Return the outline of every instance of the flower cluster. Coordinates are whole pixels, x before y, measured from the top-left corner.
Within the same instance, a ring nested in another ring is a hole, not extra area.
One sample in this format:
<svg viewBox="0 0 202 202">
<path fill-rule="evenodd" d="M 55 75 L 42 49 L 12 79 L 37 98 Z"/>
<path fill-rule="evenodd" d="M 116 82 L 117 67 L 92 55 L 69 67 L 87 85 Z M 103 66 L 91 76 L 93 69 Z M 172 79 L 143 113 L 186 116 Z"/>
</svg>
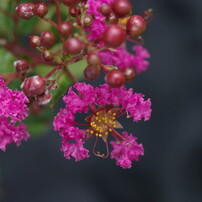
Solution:
<svg viewBox="0 0 202 202">
<path fill-rule="evenodd" d="M 53 122 L 54 129 L 59 132 L 62 139 L 61 149 L 67 159 L 74 158 L 78 161 L 89 157 L 89 150 L 83 146 L 86 141 L 93 138 L 95 142 L 92 151 L 96 156 L 104 158 L 110 156 L 116 160 L 116 164 L 123 168 L 130 168 L 133 161 L 137 161 L 144 153 L 143 145 L 137 142 L 137 138 L 123 130 L 123 126 L 119 121 L 120 117 L 124 115 L 136 122 L 142 120 L 149 121 L 151 114 L 151 104 L 150 99 L 146 99 L 142 93 L 136 93 L 131 89 L 127 90 L 125 85 L 133 80 L 137 74 L 147 70 L 149 63 L 147 59 L 151 56 L 143 46 L 144 42 L 143 35 L 152 17 L 152 10 L 150 9 L 139 15 L 132 13 L 132 4 L 130 0 L 48 0 L 41 4 L 37 1 L 25 2 L 19 4 L 16 0 L 15 13 L 9 10 L 0 9 L 0 13 L 10 18 L 14 23 L 18 23 L 21 19 L 26 20 L 37 17 L 38 21 L 44 21 L 50 25 L 51 30 L 37 30 L 39 26 L 36 26 L 35 35 L 29 36 L 28 41 L 31 48 L 17 43 L 23 36 L 18 26 L 14 26 L 15 34 L 7 39 L 1 41 L 5 48 L 18 58 L 14 63 L 15 72 L 4 72 L 0 81 L 0 149 L 5 151 L 7 145 L 13 143 L 20 144 L 22 140 L 28 140 L 29 134 L 25 125 L 20 122 L 28 116 L 28 106 L 32 116 L 39 116 L 45 112 L 45 104 L 52 108 L 65 93 L 69 89 L 67 95 L 63 97 L 65 108 L 60 110 Z M 105 84 L 96 87 L 84 82 L 80 84 L 75 75 L 83 76 L 87 81 L 94 81 L 104 74 Z M 6 86 L 16 79 L 22 82 L 20 86 L 23 92 L 16 90 L 12 91 Z M 98 152 L 97 145 L 100 138 L 106 147 L 106 152 Z M 133 53 L 127 52 L 127 42 L 131 42 L 135 45 L 132 48 Z M 75 68 L 75 73 L 69 67 L 78 62 L 84 67 Z M 86 114 L 85 121 L 77 120 L 81 112 Z M 48 14 L 50 8 L 55 9 L 55 13 Z M 49 118 L 42 118 L 46 123 Z M 71 83 L 75 85 L 68 88 Z M 52 69 L 47 69 L 47 64 Z M 36 122 L 41 119 L 35 118 Z"/>
<path fill-rule="evenodd" d="M 27 130 L 25 125 L 22 123 L 18 123 L 20 122 L 27 117 L 28 113 L 28 108 L 26 104 L 28 101 L 27 97 L 21 92 L 17 90 L 12 91 L 5 85 L 4 81 L 0 78 L 0 131 L 0 149 L 4 151 L 6 150 L 6 146 L 9 144 L 14 143 L 18 146 L 20 145 L 22 140 L 26 140 L 29 138 L 29 134 Z"/>
<path fill-rule="evenodd" d="M 131 161 L 138 160 L 139 155 L 140 156 L 144 154 L 142 145 L 136 142 L 137 138 L 124 132 L 123 136 L 115 130 L 123 128 L 117 119 L 121 116 L 125 114 L 136 122 L 140 121 L 142 119 L 149 120 L 151 113 L 151 104 L 150 99 L 144 100 L 144 95 L 137 93 L 133 93 L 133 89 L 126 90 L 125 86 L 116 89 L 111 88 L 106 84 L 99 86 L 101 87 L 93 88 L 90 84 L 82 83 L 78 83 L 69 89 L 68 94 L 63 99 L 66 105 L 65 109 L 61 109 L 57 116 L 56 116 L 53 124 L 55 130 L 60 131 L 60 135 L 62 138 L 62 146 L 61 150 L 63 151 L 66 158 L 74 157 L 76 161 L 89 157 L 88 150 L 83 145 L 86 139 L 96 138 L 93 151 L 95 155 L 105 158 L 109 155 L 108 142 L 108 137 L 110 132 L 115 139 L 115 141 L 111 141 L 114 150 L 111 153 L 111 158 L 115 158 L 118 165 L 124 168 L 131 168 Z M 107 150 L 107 154 L 101 154 L 95 151 L 98 139 L 99 137 L 105 142 Z M 88 113 L 88 112 L 92 113 L 86 117 L 86 123 L 77 123 L 75 119 L 77 113 Z M 78 126 L 86 127 L 84 129 L 78 127 Z"/>
</svg>

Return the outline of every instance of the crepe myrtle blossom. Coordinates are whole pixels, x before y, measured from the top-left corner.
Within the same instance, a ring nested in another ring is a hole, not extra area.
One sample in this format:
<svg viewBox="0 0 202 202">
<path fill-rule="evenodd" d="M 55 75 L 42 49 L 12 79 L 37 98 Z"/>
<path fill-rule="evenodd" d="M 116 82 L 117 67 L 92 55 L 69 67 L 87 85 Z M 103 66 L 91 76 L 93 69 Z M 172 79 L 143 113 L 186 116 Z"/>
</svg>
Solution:
<svg viewBox="0 0 202 202">
<path fill-rule="evenodd" d="M 28 104 L 28 99 L 24 94 L 23 92 L 16 90 L 13 91 L 8 88 L 5 84 L 2 78 L 0 76 L 0 149 L 4 151 L 6 150 L 6 146 L 9 144 L 14 143 L 18 146 L 20 145 L 22 140 L 27 140 L 30 136 L 26 128 L 26 125 L 20 122 L 27 117 L 28 113 L 28 108 L 26 104 L 27 102 Z"/>
<path fill-rule="evenodd" d="M 132 50 L 135 52 L 135 55 L 128 52 L 124 44 L 122 46 L 114 50 L 109 50 L 101 51 L 100 50 L 99 55 L 103 64 L 108 65 L 113 65 L 119 68 L 119 69 L 123 69 L 125 67 L 129 67 L 134 68 L 137 74 L 139 74 L 144 71 L 146 71 L 149 65 L 149 63 L 146 59 L 150 57 L 150 55 L 147 50 L 140 45 L 137 45 L 133 46 Z"/>
<path fill-rule="evenodd" d="M 94 17 L 94 20 L 91 26 L 85 30 L 89 32 L 88 37 L 87 35 L 88 40 L 95 40 L 101 37 L 107 27 L 107 25 L 104 21 L 106 17 L 104 15 L 103 16 L 99 10 L 102 4 L 106 4 L 110 5 L 115 1 L 113 0 L 88 0 L 87 2 L 88 8 L 87 13 L 90 14 Z"/>
<path fill-rule="evenodd" d="M 110 142 L 113 148 L 110 157 L 116 159 L 117 165 L 123 168 L 130 168 L 132 161 L 137 161 L 139 157 L 144 154 L 143 146 L 137 143 L 137 138 L 125 132 L 121 134 L 115 129 L 120 129 L 124 127 L 119 123 L 118 118 L 124 115 L 133 118 L 134 123 L 144 119 L 145 121 L 149 120 L 151 113 L 151 104 L 150 99 L 145 100 L 143 94 L 137 93 L 133 93 L 133 89 L 126 90 L 125 86 L 118 88 L 110 88 L 107 84 L 101 85 L 95 88 L 89 84 L 83 83 L 77 83 L 72 88 L 71 86 L 67 94 L 63 99 L 66 105 L 64 109 L 61 109 L 55 118 L 53 124 L 55 130 L 58 131 L 62 139 L 62 146 L 60 150 L 64 152 L 64 156 L 69 160 L 72 156 L 77 162 L 85 158 L 89 157 L 89 152 L 83 145 L 87 139 L 95 138 L 95 142 L 93 148 L 93 152 L 96 156 L 104 158 L 109 157 L 108 138 L 110 133 L 115 140 Z M 99 139 L 102 139 L 106 145 L 106 154 L 102 154 L 95 149 Z M 85 119 L 85 123 L 79 123 L 75 120 L 77 113 L 88 113 Z"/>
</svg>

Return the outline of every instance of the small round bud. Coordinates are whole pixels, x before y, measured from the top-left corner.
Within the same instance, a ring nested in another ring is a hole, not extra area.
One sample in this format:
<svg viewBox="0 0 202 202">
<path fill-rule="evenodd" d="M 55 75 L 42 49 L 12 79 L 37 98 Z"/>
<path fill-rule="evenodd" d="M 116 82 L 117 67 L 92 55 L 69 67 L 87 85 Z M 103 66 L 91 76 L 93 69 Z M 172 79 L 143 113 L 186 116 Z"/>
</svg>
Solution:
<svg viewBox="0 0 202 202">
<path fill-rule="evenodd" d="M 84 24 L 85 29 L 86 28 L 91 26 L 93 22 L 93 18 L 91 14 L 86 14 L 84 18 L 84 23 L 83 21 Z"/>
<path fill-rule="evenodd" d="M 145 20 L 141 16 L 137 15 L 134 15 L 130 17 L 127 22 L 126 29 L 127 32 L 129 36 L 134 37 L 136 38 L 144 33 L 146 29 L 147 24 Z"/>
<path fill-rule="evenodd" d="M 35 35 L 34 36 L 30 36 L 29 39 L 29 43 L 31 47 L 35 48 L 40 46 L 40 37 Z"/>
<path fill-rule="evenodd" d="M 19 59 L 14 62 L 14 66 L 15 66 L 17 72 L 21 74 L 23 74 L 27 72 L 29 70 L 30 66 L 27 60 L 25 60 L 21 58 Z"/>
<path fill-rule="evenodd" d="M 49 90 L 47 90 L 42 94 L 37 96 L 36 99 L 36 103 L 39 105 L 47 105 L 51 100 L 53 96 L 52 95 Z"/>
<path fill-rule="evenodd" d="M 34 14 L 40 17 L 44 17 L 48 12 L 48 8 L 46 4 L 42 3 L 38 3 L 37 5 L 36 3 L 34 10 Z"/>
<path fill-rule="evenodd" d="M 69 54 L 76 55 L 80 53 L 82 51 L 83 47 L 82 41 L 78 38 L 74 37 L 70 37 L 72 38 L 67 39 L 65 43 L 65 49 L 68 55 Z"/>
<path fill-rule="evenodd" d="M 52 51 L 46 50 L 43 52 L 43 59 L 48 62 L 52 61 L 54 59 L 54 55 L 53 55 Z"/>
<path fill-rule="evenodd" d="M 108 72 L 105 77 L 105 80 L 107 83 L 111 88 L 118 88 L 122 86 L 125 82 L 125 77 L 123 73 L 119 70 L 115 70 Z"/>
<path fill-rule="evenodd" d="M 34 15 L 34 7 L 35 7 L 33 3 L 21 3 L 21 4 L 17 6 L 15 10 L 16 10 L 18 16 L 24 19 L 29 19 L 33 17 Z"/>
<path fill-rule="evenodd" d="M 117 24 L 119 19 L 118 18 L 112 11 L 107 17 L 107 21 L 111 24 Z"/>
<path fill-rule="evenodd" d="M 109 4 L 105 3 L 101 4 L 101 5 L 99 9 L 100 13 L 105 16 L 108 16 L 111 12 L 111 6 Z"/>
<path fill-rule="evenodd" d="M 74 7 L 82 1 L 83 0 L 62 0 L 62 2 L 66 5 L 70 7 Z"/>
<path fill-rule="evenodd" d="M 126 81 L 132 81 L 134 78 L 136 74 L 135 75 L 135 71 L 134 68 L 126 67 L 125 67 L 120 71 L 122 71 L 125 77 Z"/>
<path fill-rule="evenodd" d="M 126 16 L 130 15 L 132 8 L 132 7 L 131 3 L 127 0 L 115 0 L 113 4 L 112 3 L 112 8 L 116 16 L 117 16 L 121 18 L 126 17 Z"/>
<path fill-rule="evenodd" d="M 25 79 L 21 86 L 21 87 L 25 94 L 29 97 L 36 96 L 44 93 L 46 89 L 46 81 L 43 76 L 35 75 L 37 76 L 33 76 Z"/>
<path fill-rule="evenodd" d="M 96 66 L 90 65 L 86 67 L 84 71 L 84 75 L 85 79 L 92 81 L 96 80 L 98 77 L 100 72 L 98 67 Z"/>
<path fill-rule="evenodd" d="M 97 53 L 93 52 L 92 52 L 88 54 L 87 57 L 88 64 L 92 65 L 96 65 L 95 66 L 100 64 L 101 62 L 100 58 Z"/>
<path fill-rule="evenodd" d="M 126 37 L 125 31 L 119 26 L 117 25 L 112 25 L 108 27 L 105 31 L 103 35 L 103 38 L 106 44 L 106 45 L 114 47 L 118 47 L 119 46 L 125 41 Z"/>
<path fill-rule="evenodd" d="M 54 34 L 49 31 L 46 31 L 42 32 L 40 37 L 41 39 L 41 45 L 42 45 L 48 48 L 52 46 L 53 46 L 56 41 L 56 36 L 55 38 Z"/>
<path fill-rule="evenodd" d="M 81 13 L 80 9 L 75 7 L 73 8 L 70 7 L 69 9 L 69 13 L 72 17 L 76 17 L 76 15 L 80 15 Z"/>
<path fill-rule="evenodd" d="M 64 22 L 58 25 L 58 29 L 62 36 L 66 37 L 72 34 L 73 25 L 69 22 Z"/>
</svg>

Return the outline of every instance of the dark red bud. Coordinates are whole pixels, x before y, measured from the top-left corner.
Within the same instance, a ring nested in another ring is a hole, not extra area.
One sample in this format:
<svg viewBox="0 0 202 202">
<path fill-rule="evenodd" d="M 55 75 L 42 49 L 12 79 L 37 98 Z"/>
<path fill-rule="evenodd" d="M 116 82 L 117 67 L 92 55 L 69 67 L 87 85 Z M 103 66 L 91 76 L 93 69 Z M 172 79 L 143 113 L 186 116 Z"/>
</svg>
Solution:
<svg viewBox="0 0 202 202">
<path fill-rule="evenodd" d="M 40 17 L 44 17 L 48 12 L 48 8 L 46 4 L 42 3 L 39 3 L 35 5 L 34 11 L 35 15 L 39 16 Z"/>
<path fill-rule="evenodd" d="M 115 70 L 108 72 L 105 77 L 105 80 L 108 85 L 112 88 L 118 88 L 122 86 L 125 82 L 125 77 L 123 73 L 119 70 Z"/>
<path fill-rule="evenodd" d="M 100 64 L 101 62 L 100 58 L 98 54 L 94 52 L 92 52 L 88 54 L 87 57 L 88 64 L 92 65 L 96 65 L 95 66 Z"/>
<path fill-rule="evenodd" d="M 35 35 L 34 36 L 30 36 L 29 39 L 29 43 L 31 47 L 35 48 L 40 46 L 40 37 Z"/>
<path fill-rule="evenodd" d="M 59 32 L 63 35 L 62 36 L 66 37 L 72 34 L 72 31 L 73 27 L 71 23 L 69 22 L 64 22 L 60 24 L 59 23 L 58 28 Z"/>
<path fill-rule="evenodd" d="M 43 94 L 37 96 L 36 99 L 36 103 L 39 105 L 47 105 L 51 100 L 53 96 L 52 95 L 50 92 L 51 91 L 46 90 Z"/>
<path fill-rule="evenodd" d="M 41 45 L 42 45 L 48 48 L 52 46 L 53 46 L 56 41 L 56 38 L 52 32 L 48 31 L 43 31 L 45 32 L 42 32 L 40 37 L 41 39 Z"/>
<path fill-rule="evenodd" d="M 139 15 L 134 15 L 130 17 L 127 22 L 126 29 L 129 36 L 137 38 L 138 37 L 144 33 L 146 29 L 147 24 L 145 20 Z"/>
<path fill-rule="evenodd" d="M 43 52 L 43 59 L 48 62 L 52 61 L 54 58 L 54 53 L 53 55 L 52 51 L 46 50 Z"/>
<path fill-rule="evenodd" d="M 69 54 L 76 55 L 80 53 L 81 52 L 83 48 L 83 44 L 81 40 L 80 39 L 75 37 L 70 37 L 72 38 L 67 39 L 65 43 L 65 49 L 68 55 Z"/>
<path fill-rule="evenodd" d="M 91 14 L 86 14 L 84 18 L 84 27 L 86 28 L 91 26 L 93 22 L 93 18 Z"/>
<path fill-rule="evenodd" d="M 111 12 L 111 6 L 109 4 L 105 3 L 101 4 L 101 5 L 99 9 L 100 13 L 105 16 L 108 16 Z"/>
<path fill-rule="evenodd" d="M 96 80 L 98 77 L 100 72 L 98 66 L 96 66 L 90 65 L 86 67 L 84 71 L 85 80 L 86 79 L 92 81 Z"/>
<path fill-rule="evenodd" d="M 126 67 L 125 67 L 120 71 L 122 71 L 126 79 L 126 81 L 132 81 L 134 78 L 136 74 L 135 75 L 135 71 L 134 68 Z"/>
<path fill-rule="evenodd" d="M 107 45 L 113 47 L 117 47 L 119 46 L 125 41 L 126 37 L 125 31 L 119 26 L 117 25 L 112 25 L 108 27 L 105 31 L 103 35 L 103 38 L 106 44 Z"/>
<path fill-rule="evenodd" d="M 25 79 L 21 86 L 21 87 L 25 94 L 29 97 L 36 96 L 44 93 L 46 89 L 46 80 L 44 79 L 45 78 L 39 75 L 35 75 L 37 76 L 33 76 Z"/>
<path fill-rule="evenodd" d="M 14 64 L 15 67 L 17 72 L 21 74 L 23 74 L 27 72 L 29 70 L 30 66 L 27 60 L 21 59 L 19 59 L 15 61 Z"/>
<path fill-rule="evenodd" d="M 16 7 L 16 11 L 18 16 L 24 19 L 29 19 L 33 17 L 34 15 L 34 7 L 35 7 L 33 3 L 22 3 Z"/>
<path fill-rule="evenodd" d="M 132 7 L 131 3 L 127 0 L 115 0 L 113 4 L 112 3 L 112 8 L 116 16 L 117 16 L 121 18 L 126 17 L 126 16 L 130 15 L 132 8 Z"/>
</svg>

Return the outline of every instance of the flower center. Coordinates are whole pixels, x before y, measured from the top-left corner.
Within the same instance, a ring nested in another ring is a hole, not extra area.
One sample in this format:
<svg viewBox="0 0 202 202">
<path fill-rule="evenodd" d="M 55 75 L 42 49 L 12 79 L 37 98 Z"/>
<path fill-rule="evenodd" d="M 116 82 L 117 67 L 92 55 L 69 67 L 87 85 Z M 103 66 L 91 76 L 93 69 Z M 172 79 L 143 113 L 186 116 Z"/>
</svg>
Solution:
<svg viewBox="0 0 202 202">
<path fill-rule="evenodd" d="M 122 128 L 121 124 L 116 120 L 116 117 L 118 109 L 116 108 L 114 108 L 110 110 L 102 109 L 98 109 L 98 111 L 94 114 L 89 117 L 87 121 L 90 123 L 90 127 L 88 131 L 88 136 L 97 136 L 102 137 L 105 143 L 109 132 L 112 132 L 113 128 Z"/>
</svg>

